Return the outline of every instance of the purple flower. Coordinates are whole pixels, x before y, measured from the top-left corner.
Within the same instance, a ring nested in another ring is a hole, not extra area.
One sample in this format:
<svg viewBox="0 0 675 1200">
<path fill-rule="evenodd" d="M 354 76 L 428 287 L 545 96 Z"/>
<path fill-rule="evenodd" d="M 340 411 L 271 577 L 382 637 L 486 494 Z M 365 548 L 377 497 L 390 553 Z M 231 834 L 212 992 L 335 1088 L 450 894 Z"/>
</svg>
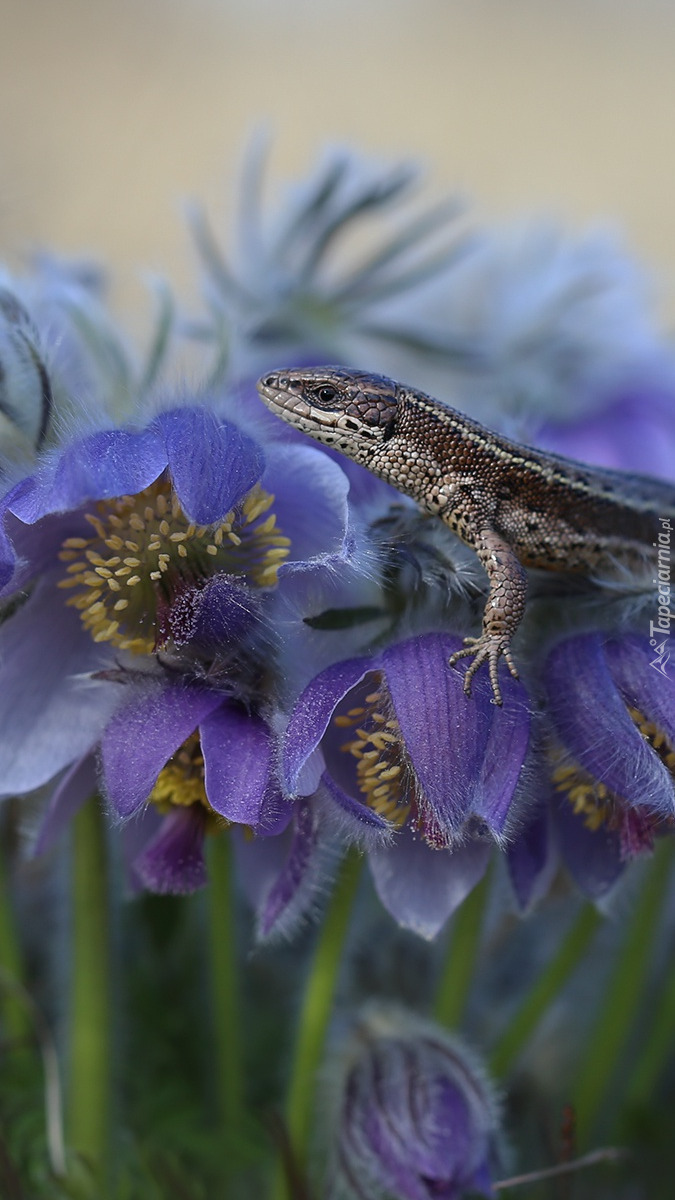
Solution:
<svg viewBox="0 0 675 1200">
<path fill-rule="evenodd" d="M 0 712 L 4 732 L 0 760 L 3 794 L 22 794 L 52 780 L 66 769 L 46 818 L 49 830 L 59 827 L 59 811 L 70 813 L 74 804 L 68 789 L 102 742 L 102 783 L 114 815 L 127 819 L 151 799 L 167 817 L 136 873 L 159 890 L 182 890 L 200 875 L 197 850 L 205 830 L 235 822 L 269 834 L 285 821 L 272 768 L 272 739 L 267 718 L 273 706 L 274 593 L 285 564 L 323 564 L 346 552 L 348 483 L 337 466 L 309 447 L 263 447 L 206 407 L 191 406 L 163 412 L 145 429 L 112 429 L 86 435 L 45 460 L 38 474 L 17 484 L 1 502 L 0 576 L 5 594 L 17 607 L 0 628 Z M 171 866 L 171 846 L 174 865 L 185 859 L 184 879 Z"/>
<path fill-rule="evenodd" d="M 654 379 L 652 370 L 646 380 L 615 389 L 595 411 L 585 412 L 572 420 L 547 422 L 537 434 L 537 444 L 574 459 L 613 469 L 626 470 L 672 480 L 675 460 L 675 383 L 670 366 L 663 379 Z"/>
<path fill-rule="evenodd" d="M 652 848 L 654 836 L 669 831 L 675 811 L 675 680 L 658 670 L 658 657 L 647 639 L 634 634 L 608 637 L 596 632 L 569 637 L 556 645 L 547 659 L 545 675 L 551 734 L 547 749 L 548 766 L 540 797 L 508 853 L 512 880 L 521 905 L 525 908 L 539 892 L 548 877 L 556 850 L 582 891 L 591 898 L 600 897 L 614 884 L 631 858 Z"/>
<path fill-rule="evenodd" d="M 393 1195 L 403 1200 L 458 1200 L 469 1191 L 485 1196 L 492 1195 L 491 1177 L 496 1157 L 498 1115 L 493 1093 L 480 1067 L 457 1040 L 449 1038 L 445 1032 L 410 1015 L 373 1008 L 360 1020 L 341 1083 L 335 1152 L 334 1192 L 363 1200 Z"/>
<path fill-rule="evenodd" d="M 489 681 L 479 678 L 475 695 L 469 703 L 462 689 L 462 673 L 449 669 L 448 658 L 459 642 L 444 634 L 426 634 L 390 646 L 379 655 L 345 660 L 325 669 L 309 683 L 295 705 L 283 739 L 282 758 L 283 784 L 289 796 L 306 796 L 316 815 L 295 830 L 293 872 L 283 863 L 273 889 L 277 906 L 281 886 L 289 906 L 322 844 L 321 825 L 339 823 L 346 838 L 366 841 L 373 880 L 381 900 L 400 924 L 432 938 L 485 871 L 492 841 L 503 842 L 510 827 L 514 797 L 528 744 L 529 720 L 524 690 L 508 679 L 503 709 L 492 704 Z M 261 926 L 268 928 L 267 902 L 263 900 Z"/>
</svg>

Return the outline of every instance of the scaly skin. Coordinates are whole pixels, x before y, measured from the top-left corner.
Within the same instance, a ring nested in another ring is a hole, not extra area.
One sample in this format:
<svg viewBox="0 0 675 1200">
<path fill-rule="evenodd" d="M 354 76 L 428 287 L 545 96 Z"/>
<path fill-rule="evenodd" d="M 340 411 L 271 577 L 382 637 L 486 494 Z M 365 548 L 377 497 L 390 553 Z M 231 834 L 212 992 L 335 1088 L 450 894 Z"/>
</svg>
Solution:
<svg viewBox="0 0 675 1200">
<path fill-rule="evenodd" d="M 499 660 L 503 657 L 513 677 L 518 677 L 509 647 L 525 611 L 527 581 L 525 567 L 594 574 L 621 566 L 633 571 L 645 570 L 657 539 L 659 517 L 675 517 L 675 487 L 649 478 L 593 468 L 507 440 L 425 394 L 380 376 L 336 366 L 271 372 L 257 383 L 261 398 L 272 411 L 298 429 L 360 463 L 444 521 L 465 543 L 474 548 L 490 580 L 481 636 L 465 639 L 466 648 L 451 656 L 451 666 L 464 656 L 474 656 L 465 677 L 464 690 L 470 695 L 471 680 L 482 663 L 487 661 L 495 702 L 502 703 L 498 677 Z"/>
</svg>

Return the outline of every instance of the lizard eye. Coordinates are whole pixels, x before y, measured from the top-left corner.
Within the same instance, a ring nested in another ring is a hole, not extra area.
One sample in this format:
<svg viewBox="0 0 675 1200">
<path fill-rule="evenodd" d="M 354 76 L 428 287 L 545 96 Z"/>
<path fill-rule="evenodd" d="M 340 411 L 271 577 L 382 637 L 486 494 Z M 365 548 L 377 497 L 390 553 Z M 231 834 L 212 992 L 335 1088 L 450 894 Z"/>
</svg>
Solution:
<svg viewBox="0 0 675 1200">
<path fill-rule="evenodd" d="M 338 396 L 338 389 L 332 385 L 323 385 L 316 388 L 314 394 L 319 403 L 323 405 L 330 405 Z"/>
</svg>

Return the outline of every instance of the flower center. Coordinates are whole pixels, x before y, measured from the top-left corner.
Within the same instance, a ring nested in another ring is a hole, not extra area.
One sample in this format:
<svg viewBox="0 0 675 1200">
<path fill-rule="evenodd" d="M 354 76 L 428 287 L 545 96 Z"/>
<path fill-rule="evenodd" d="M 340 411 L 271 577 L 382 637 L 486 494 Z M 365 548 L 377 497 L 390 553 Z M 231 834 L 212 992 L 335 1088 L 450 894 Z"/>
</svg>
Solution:
<svg viewBox="0 0 675 1200">
<path fill-rule="evenodd" d="M 632 707 L 628 709 L 629 714 L 645 740 L 647 741 L 671 774 L 675 779 L 675 748 L 670 742 L 665 733 L 643 715 L 638 709 Z"/>
<path fill-rule="evenodd" d="M 611 790 L 602 782 L 595 779 L 583 768 L 561 750 L 552 751 L 554 766 L 551 775 L 556 791 L 564 795 L 577 815 L 583 815 L 584 825 L 594 832 L 603 826 L 620 835 L 622 857 L 631 858 L 642 850 L 652 848 L 655 829 L 664 821 L 646 810 L 633 808 L 624 798 Z M 629 714 L 642 735 L 649 744 L 675 779 L 675 750 L 664 733 L 636 708 L 628 708 Z"/>
<path fill-rule="evenodd" d="M 603 783 L 595 779 L 577 763 L 566 756 L 564 760 L 562 751 L 553 754 L 556 764 L 551 774 L 556 790 L 566 795 L 576 814 L 584 814 L 584 824 L 593 831 L 606 823 L 611 828 L 616 827 L 616 808 L 629 808 L 625 799 L 612 791 Z M 675 779 L 675 751 L 664 732 L 650 722 L 638 709 L 630 707 L 628 711 L 637 728 Z"/>
<path fill-rule="evenodd" d="M 275 514 L 268 512 L 275 498 L 257 484 L 223 520 L 210 527 L 193 524 L 184 513 L 166 474 L 135 496 L 127 495 L 108 501 L 101 501 L 84 517 L 94 530 L 94 536 L 66 538 L 58 557 L 68 565 L 60 587 L 74 590 L 66 603 L 78 609 L 83 623 L 95 642 L 108 642 L 138 654 L 154 652 L 158 641 L 158 614 L 186 586 L 220 572 L 242 577 L 258 588 L 275 586 L 279 566 L 288 555 L 290 542 L 277 528 Z"/>
<path fill-rule="evenodd" d="M 602 783 L 597 781 L 575 762 L 566 761 L 553 769 L 552 778 L 556 791 L 564 795 L 577 815 L 583 815 L 585 826 L 594 832 L 604 824 L 610 824 L 618 798 Z"/>
<path fill-rule="evenodd" d="M 168 815 L 174 807 L 188 807 L 199 805 L 206 810 L 207 818 L 206 832 L 213 832 L 230 824 L 212 808 L 207 798 L 205 788 L 204 762 L 198 732 L 191 734 L 162 769 L 148 799 L 162 815 Z"/>
<path fill-rule="evenodd" d="M 341 751 L 356 758 L 356 777 L 358 787 L 370 808 L 397 826 L 403 825 L 409 816 L 411 809 L 410 796 L 414 781 L 403 752 L 403 741 L 398 723 L 394 717 L 385 714 L 389 706 L 383 690 L 376 690 L 365 696 L 363 705 L 351 708 L 346 714 L 334 716 L 334 724 L 340 728 L 354 728 L 356 737 L 340 746 Z"/>
</svg>

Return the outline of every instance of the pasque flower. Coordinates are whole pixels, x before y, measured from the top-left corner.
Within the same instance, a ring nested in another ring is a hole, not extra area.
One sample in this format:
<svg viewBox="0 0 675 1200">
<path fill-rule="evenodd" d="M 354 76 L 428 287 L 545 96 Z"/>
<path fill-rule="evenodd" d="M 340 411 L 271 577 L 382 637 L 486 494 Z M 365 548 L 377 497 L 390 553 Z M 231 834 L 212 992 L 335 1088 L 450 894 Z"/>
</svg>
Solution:
<svg viewBox="0 0 675 1200">
<path fill-rule="evenodd" d="M 544 757 L 545 771 L 538 798 L 508 855 L 516 893 L 524 906 L 529 902 L 557 850 L 579 887 L 593 899 L 606 893 L 633 857 L 652 848 L 654 837 L 672 831 L 675 814 L 675 684 L 670 676 L 655 669 L 655 654 L 647 638 L 633 633 L 609 634 L 590 632 L 562 639 L 551 652 L 544 667 L 550 732 Z"/>
<path fill-rule="evenodd" d="M 467 1193 L 492 1196 L 491 1178 L 497 1159 L 498 1110 L 493 1091 L 481 1067 L 462 1044 L 439 1028 L 407 1013 L 372 1006 L 362 1015 L 345 1052 L 335 1136 L 334 1174 L 330 1195 L 366 1199 L 395 1196 L 401 1200 L 459 1200 Z"/>
<path fill-rule="evenodd" d="M 192 404 L 161 412 L 144 428 L 109 429 L 87 434 L 48 457 L 35 475 L 16 484 L 2 500 L 0 579 L 12 608 L 0 630 L 3 739 L 0 754 L 4 795 L 30 791 L 70 768 L 53 797 L 47 826 L 57 826 L 59 811 L 71 812 L 73 787 L 87 775 L 84 765 L 102 742 L 103 786 L 114 814 L 123 819 L 138 811 L 150 797 L 171 820 L 163 832 L 175 846 L 180 830 L 188 840 L 218 822 L 240 822 L 271 833 L 281 815 L 272 775 L 272 741 L 263 711 L 270 712 L 270 689 L 262 685 L 272 659 L 272 627 L 264 612 L 284 562 L 317 562 L 345 547 L 347 483 L 338 466 L 308 447 L 263 448 L 234 424 L 221 420 L 209 406 Z M 182 890 L 180 877 L 162 857 L 162 831 L 142 869 L 146 881 L 160 890 Z M 199 877 L 192 852 L 183 882 Z"/>
<path fill-rule="evenodd" d="M 432 938 L 485 871 L 492 844 L 503 841 L 512 821 L 516 791 L 529 740 L 529 714 L 524 688 L 509 679 L 502 710 L 492 704 L 488 680 L 480 680 L 471 704 L 462 691 L 462 674 L 449 669 L 448 660 L 459 640 L 443 634 L 426 634 L 395 643 L 376 655 L 345 660 L 326 668 L 308 684 L 294 706 L 282 743 L 283 784 L 288 795 L 310 797 L 303 803 L 303 829 L 295 830 L 295 871 L 285 871 L 290 902 L 293 886 L 300 887 L 321 841 L 316 825 L 327 812 L 340 823 L 345 837 L 365 841 L 374 882 L 380 899 L 401 924 Z M 319 809 L 313 821 L 307 814 L 307 806 Z"/>
</svg>

